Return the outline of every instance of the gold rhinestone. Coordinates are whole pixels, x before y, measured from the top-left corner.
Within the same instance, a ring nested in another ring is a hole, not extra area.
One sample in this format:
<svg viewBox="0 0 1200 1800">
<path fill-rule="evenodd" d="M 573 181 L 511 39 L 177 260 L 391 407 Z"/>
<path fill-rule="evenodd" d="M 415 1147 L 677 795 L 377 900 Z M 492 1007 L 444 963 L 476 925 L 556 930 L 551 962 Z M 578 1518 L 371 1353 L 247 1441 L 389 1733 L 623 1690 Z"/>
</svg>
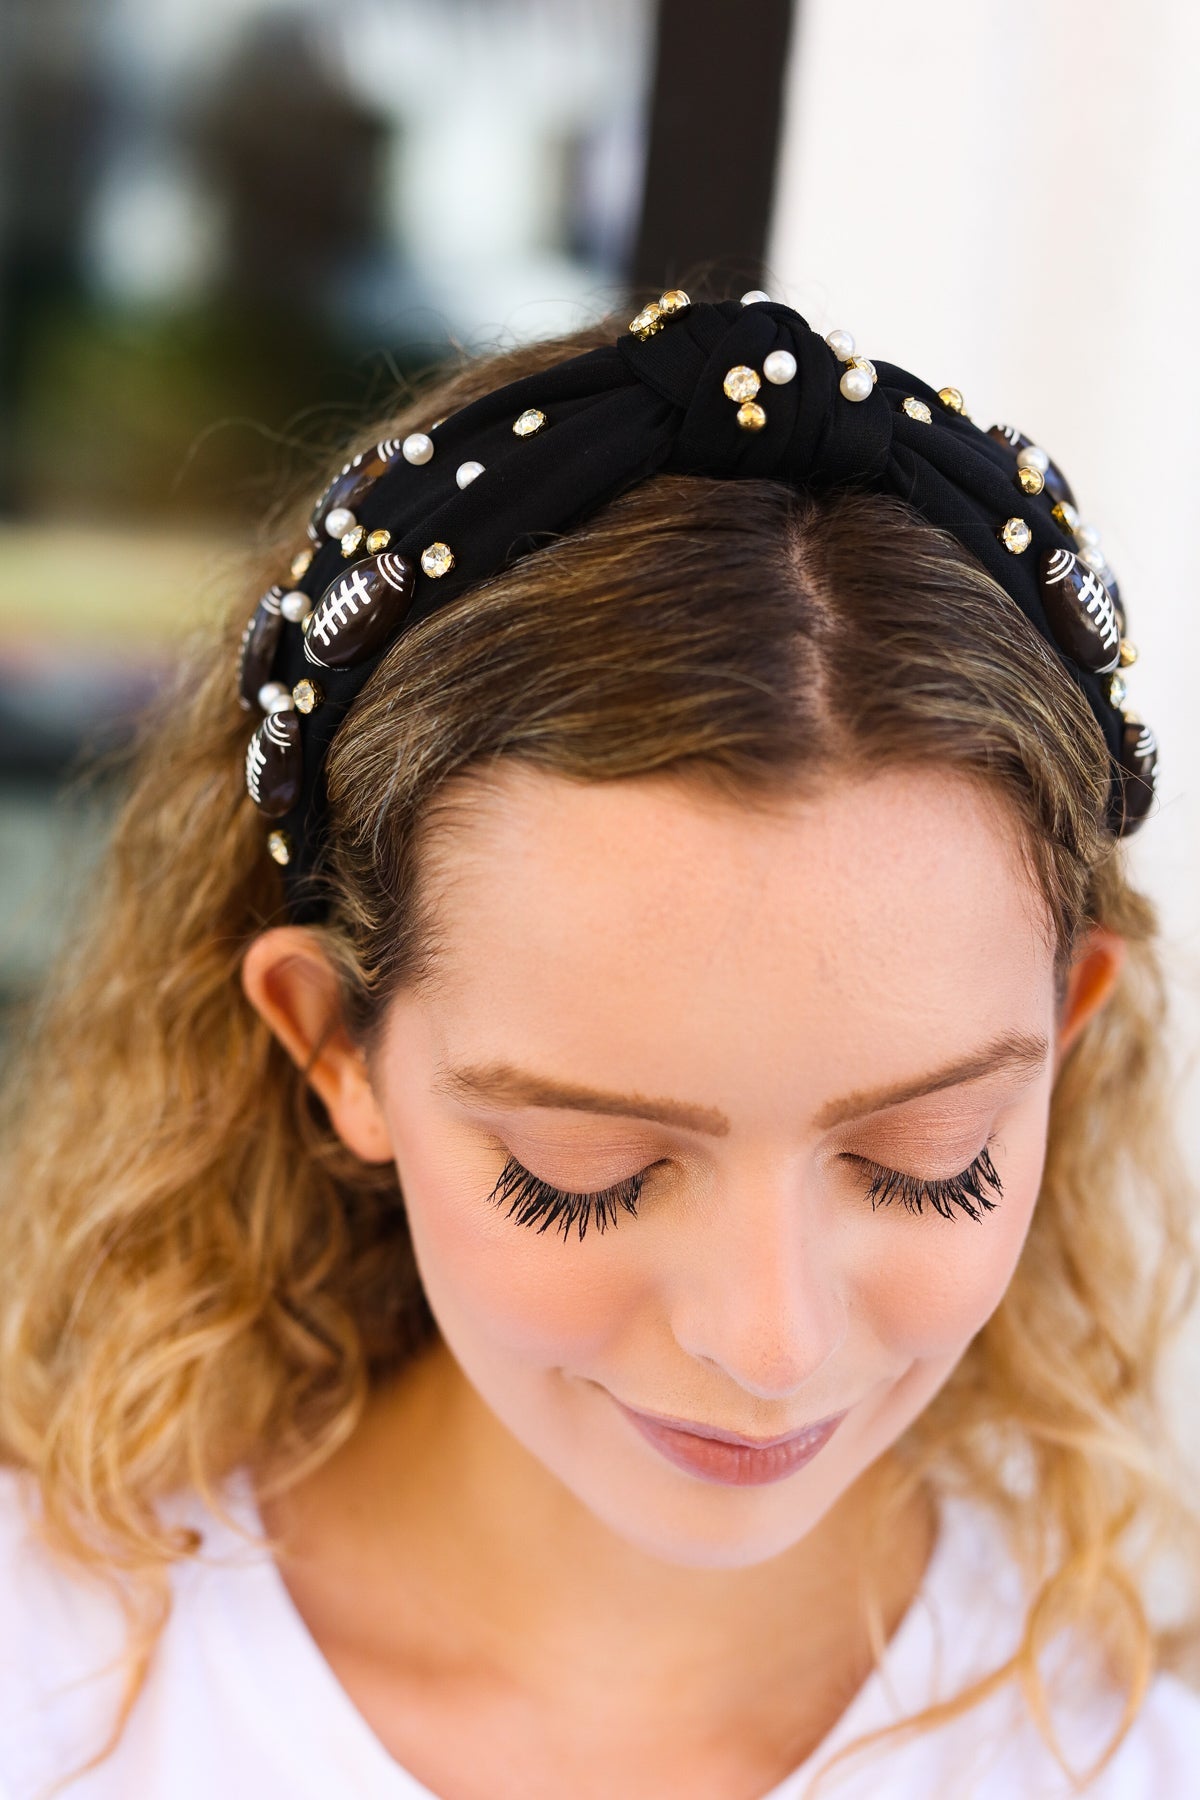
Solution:
<svg viewBox="0 0 1200 1800">
<path fill-rule="evenodd" d="M 1138 659 L 1138 651 L 1136 645 L 1132 640 L 1123 637 L 1120 642 L 1120 667 L 1131 667 Z"/>
<path fill-rule="evenodd" d="M 736 365 L 727 372 L 723 382 L 723 391 L 732 400 L 739 402 L 750 400 L 758 393 L 761 383 L 758 373 L 751 367 L 744 365 Z"/>
<path fill-rule="evenodd" d="M 303 678 L 292 688 L 292 697 L 297 710 L 304 714 L 310 714 L 324 698 L 323 692 L 316 682 L 308 678 Z"/>
<path fill-rule="evenodd" d="M 1000 535 L 1007 549 L 1015 554 L 1019 554 L 1028 548 L 1032 538 L 1030 527 L 1024 519 L 1017 517 L 1012 517 L 1000 529 Z"/>
<path fill-rule="evenodd" d="M 310 547 L 305 547 L 294 557 L 290 566 L 291 579 L 298 582 L 307 572 L 313 560 L 314 550 Z"/>
<path fill-rule="evenodd" d="M 1017 469 L 1017 482 L 1023 492 L 1030 495 L 1036 495 L 1042 492 L 1045 486 L 1044 477 L 1041 471 L 1035 467 L 1023 467 Z M 1059 510 L 1056 506 L 1054 510 L 1056 517 Z"/>
<path fill-rule="evenodd" d="M 637 313 L 629 323 L 628 330 L 643 339 L 647 338 L 662 327 L 663 319 L 663 310 L 659 303 L 651 302 Z"/>
<path fill-rule="evenodd" d="M 522 412 L 515 421 L 512 427 L 514 434 L 520 437 L 526 437 L 535 433 L 546 423 L 546 415 L 537 408 L 529 408 Z"/>
<path fill-rule="evenodd" d="M 1108 685 L 1108 692 L 1111 703 L 1117 707 L 1121 706 L 1127 695 L 1127 687 L 1124 679 L 1119 672 L 1111 675 Z"/>
<path fill-rule="evenodd" d="M 372 554 L 376 554 L 387 548 L 391 541 L 391 535 L 389 530 L 382 528 L 371 531 L 366 538 L 366 548 Z"/>
<path fill-rule="evenodd" d="M 455 560 L 454 554 L 448 545 L 440 541 L 436 541 L 422 551 L 421 560 L 422 570 L 433 579 L 443 576 L 454 566 Z"/>
<path fill-rule="evenodd" d="M 691 304 L 689 296 L 683 290 L 673 289 L 663 293 L 657 303 L 662 314 L 669 316 L 673 315 Z"/>
<path fill-rule="evenodd" d="M 280 829 L 270 831 L 267 841 L 267 846 L 270 854 L 274 861 L 281 865 L 286 865 L 291 861 L 292 847 L 292 842 L 289 834 Z"/>
<path fill-rule="evenodd" d="M 746 401 L 739 407 L 737 415 L 738 422 L 741 427 L 751 430 L 759 430 L 765 425 L 767 416 L 763 407 L 754 401 Z"/>
<path fill-rule="evenodd" d="M 355 555 L 362 544 L 366 535 L 364 528 L 360 525 L 356 525 L 340 537 L 341 554 L 345 558 L 349 558 Z"/>
<path fill-rule="evenodd" d="M 902 409 L 906 415 L 920 422 L 928 424 L 932 422 L 932 414 L 928 405 L 917 397 L 908 396 L 902 403 Z"/>
<path fill-rule="evenodd" d="M 965 402 L 962 394 L 956 387 L 945 387 L 940 389 L 938 397 L 949 410 L 962 415 L 965 411 Z"/>
</svg>

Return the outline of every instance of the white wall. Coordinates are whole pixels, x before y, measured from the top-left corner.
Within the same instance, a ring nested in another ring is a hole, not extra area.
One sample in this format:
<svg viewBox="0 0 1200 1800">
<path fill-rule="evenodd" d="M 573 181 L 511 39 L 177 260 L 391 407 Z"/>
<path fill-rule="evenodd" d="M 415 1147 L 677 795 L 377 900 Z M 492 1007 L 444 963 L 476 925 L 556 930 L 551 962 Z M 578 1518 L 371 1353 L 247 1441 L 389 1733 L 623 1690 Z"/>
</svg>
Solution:
<svg viewBox="0 0 1200 1800">
<path fill-rule="evenodd" d="M 1159 903 L 1175 985 L 1181 1058 L 1200 1051 L 1200 360 L 1194 340 L 1200 282 L 1200 9 L 1176 0 L 1050 0 L 1023 6 L 989 0 L 800 0 L 766 287 L 820 329 L 849 328 L 863 350 L 960 388 L 977 423 L 1011 422 L 1043 445 L 1067 473 L 1084 513 L 1101 531 L 1142 657 L 1129 674 L 1130 700 L 1160 739 L 1160 807 L 1130 845 L 1135 874 Z M 1200 1454 L 1200 1412 L 1189 1399 L 1200 1376 L 1200 1320 L 1175 1377 L 1179 1412 L 1192 1445 Z M 1186 1091 L 1185 1132 L 1200 1162 L 1200 1077 L 1193 1071 Z"/>
</svg>

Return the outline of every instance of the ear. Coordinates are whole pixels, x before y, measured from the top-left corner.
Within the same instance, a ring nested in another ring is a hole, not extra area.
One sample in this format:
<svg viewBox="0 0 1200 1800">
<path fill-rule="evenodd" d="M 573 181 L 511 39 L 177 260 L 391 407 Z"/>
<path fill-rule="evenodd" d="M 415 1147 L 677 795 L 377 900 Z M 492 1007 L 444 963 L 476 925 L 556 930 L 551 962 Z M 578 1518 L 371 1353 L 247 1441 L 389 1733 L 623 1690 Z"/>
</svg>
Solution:
<svg viewBox="0 0 1200 1800">
<path fill-rule="evenodd" d="M 241 975 L 244 993 L 318 1093 L 340 1138 L 363 1162 L 393 1161 L 393 1151 L 387 1125 L 372 1088 L 365 1057 L 348 1035 L 342 1018 L 336 972 L 315 935 L 301 927 L 284 926 L 266 930 L 253 940 L 243 956 Z"/>
<path fill-rule="evenodd" d="M 1056 1053 L 1060 1062 L 1090 1019 L 1107 1003 L 1113 993 L 1124 962 L 1127 949 L 1126 940 L 1110 930 L 1097 926 L 1090 929 L 1078 948 L 1069 971 L 1066 989 L 1059 1013 Z"/>
</svg>

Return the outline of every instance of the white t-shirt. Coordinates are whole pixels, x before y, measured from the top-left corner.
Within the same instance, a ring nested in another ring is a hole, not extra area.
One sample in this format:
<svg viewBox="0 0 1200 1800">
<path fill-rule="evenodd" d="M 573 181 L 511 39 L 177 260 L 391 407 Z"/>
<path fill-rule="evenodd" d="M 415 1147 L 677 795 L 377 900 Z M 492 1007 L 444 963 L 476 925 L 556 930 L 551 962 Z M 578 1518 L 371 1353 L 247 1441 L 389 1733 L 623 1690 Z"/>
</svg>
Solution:
<svg viewBox="0 0 1200 1800">
<path fill-rule="evenodd" d="M 175 1565 L 173 1608 L 148 1678 L 115 1752 L 64 1791 L 65 1800 L 327 1800 L 439 1800 L 389 1755 L 341 1686 L 296 1609 L 268 1552 L 249 1546 L 212 1516 L 194 1495 L 175 1499 L 169 1515 L 205 1531 L 200 1558 Z M 103 1588 L 57 1563 L 28 1532 L 18 1487 L 30 1478 L 0 1468 L 0 1800 L 33 1800 L 100 1745 L 112 1724 L 121 1671 L 96 1672 L 121 1649 L 124 1628 L 115 1602 Z M 831 1751 L 860 1734 L 960 1688 L 967 1674 L 994 1667 L 1019 1639 L 1024 1611 L 1018 1574 L 991 1519 L 962 1499 L 943 1498 L 936 1545 L 920 1591 L 889 1642 L 883 1670 L 870 1676 L 816 1753 L 761 1800 L 801 1800 L 808 1779 Z M 1072 1793 L 1010 1684 L 983 1706 L 874 1760 L 851 1758 L 827 1790 L 839 1800 L 1040 1800 Z M 1159 1675 L 1118 1755 L 1087 1793 L 1101 1800 L 1180 1800 L 1200 1794 L 1200 1696 L 1171 1676 Z M 1120 1711 L 1089 1688 L 1062 1731 L 1068 1754 L 1083 1763 L 1101 1750 Z M 248 1476 L 238 1471 L 227 1486 L 231 1514 L 257 1533 L 262 1527 Z"/>
</svg>

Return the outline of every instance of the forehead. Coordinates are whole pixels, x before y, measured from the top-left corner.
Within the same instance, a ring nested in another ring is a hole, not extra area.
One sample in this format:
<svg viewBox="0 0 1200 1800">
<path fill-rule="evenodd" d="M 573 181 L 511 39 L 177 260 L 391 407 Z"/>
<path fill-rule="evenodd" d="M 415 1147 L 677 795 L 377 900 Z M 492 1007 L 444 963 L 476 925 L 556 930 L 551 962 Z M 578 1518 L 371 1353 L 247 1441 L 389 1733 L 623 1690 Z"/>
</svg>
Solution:
<svg viewBox="0 0 1200 1800">
<path fill-rule="evenodd" d="M 814 1091 L 904 1076 L 1009 1030 L 1046 1028 L 1053 991 L 1053 947 L 1046 908 L 1019 855 L 1014 829 L 995 801 L 961 776 L 934 770 L 896 770 L 839 782 L 818 793 L 743 806 L 675 777 L 583 784 L 514 764 L 460 784 L 426 844 L 425 872 L 440 950 L 427 995 L 447 1054 L 495 1055 L 580 1080 L 638 1079 L 699 1097 L 744 1086 L 747 1101 L 782 1069 Z"/>
</svg>

